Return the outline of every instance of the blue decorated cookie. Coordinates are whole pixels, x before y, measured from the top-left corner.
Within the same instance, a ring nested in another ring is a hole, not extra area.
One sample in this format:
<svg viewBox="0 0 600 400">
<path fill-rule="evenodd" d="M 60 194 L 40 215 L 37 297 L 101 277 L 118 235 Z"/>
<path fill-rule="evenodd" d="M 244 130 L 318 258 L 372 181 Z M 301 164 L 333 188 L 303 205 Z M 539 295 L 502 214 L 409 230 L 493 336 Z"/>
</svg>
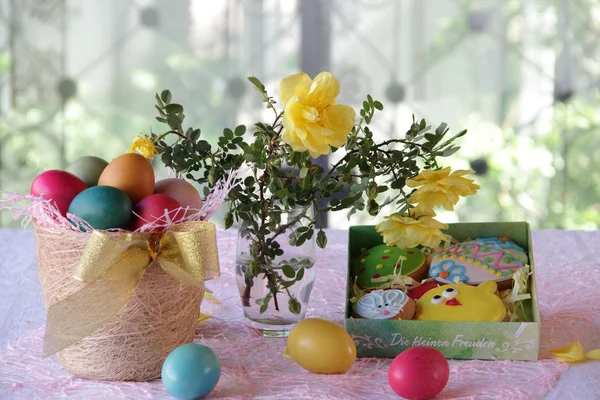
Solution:
<svg viewBox="0 0 600 400">
<path fill-rule="evenodd" d="M 396 289 L 389 289 L 387 290 L 376 290 L 362 296 L 353 306 L 353 316 L 369 319 L 395 319 L 410 320 L 414 316 L 415 310 L 415 304 L 413 300 L 406 295 L 403 291 Z"/>
<path fill-rule="evenodd" d="M 493 238 L 481 238 L 471 241 L 460 243 L 434 255 L 429 270 L 429 275 L 439 282 L 447 284 L 454 283 L 463 283 L 471 285 L 478 285 L 489 280 L 496 282 L 500 290 L 512 287 L 512 277 L 514 273 L 528 263 L 528 256 L 523 249 L 507 238 Z"/>
</svg>

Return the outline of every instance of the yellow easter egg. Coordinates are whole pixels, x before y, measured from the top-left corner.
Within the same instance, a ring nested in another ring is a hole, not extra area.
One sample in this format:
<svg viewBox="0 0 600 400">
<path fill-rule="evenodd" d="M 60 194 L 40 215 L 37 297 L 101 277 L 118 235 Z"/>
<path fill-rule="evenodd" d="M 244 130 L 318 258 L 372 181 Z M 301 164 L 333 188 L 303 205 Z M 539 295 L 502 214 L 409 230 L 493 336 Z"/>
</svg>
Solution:
<svg viewBox="0 0 600 400">
<path fill-rule="evenodd" d="M 340 326 L 328 320 L 313 318 L 303 320 L 294 326 L 289 335 L 286 350 L 287 356 L 296 362 L 300 367 L 313 373 L 328 374 L 344 373 L 352 366 L 356 359 L 356 347 L 350 335 Z"/>
</svg>

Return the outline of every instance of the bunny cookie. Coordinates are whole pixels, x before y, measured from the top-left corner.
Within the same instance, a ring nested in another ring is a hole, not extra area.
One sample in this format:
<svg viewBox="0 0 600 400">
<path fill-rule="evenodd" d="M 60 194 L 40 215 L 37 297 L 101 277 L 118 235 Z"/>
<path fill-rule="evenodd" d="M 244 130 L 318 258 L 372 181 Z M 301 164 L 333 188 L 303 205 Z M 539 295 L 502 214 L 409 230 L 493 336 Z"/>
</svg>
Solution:
<svg viewBox="0 0 600 400">
<path fill-rule="evenodd" d="M 371 319 L 395 319 L 410 320 L 414 316 L 415 310 L 415 304 L 413 300 L 406 295 L 403 291 L 396 289 L 388 290 L 376 290 L 366 294 L 359 299 L 353 306 L 353 316 Z"/>
</svg>

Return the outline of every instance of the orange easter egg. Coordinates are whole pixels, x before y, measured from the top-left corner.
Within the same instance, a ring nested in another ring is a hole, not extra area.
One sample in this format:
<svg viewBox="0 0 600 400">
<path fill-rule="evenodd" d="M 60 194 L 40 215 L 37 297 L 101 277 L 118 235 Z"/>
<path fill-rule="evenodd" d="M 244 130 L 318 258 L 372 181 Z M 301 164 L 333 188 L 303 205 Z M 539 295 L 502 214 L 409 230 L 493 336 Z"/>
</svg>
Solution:
<svg viewBox="0 0 600 400">
<path fill-rule="evenodd" d="M 194 210 L 189 210 L 188 213 L 193 213 L 200 209 L 202 205 L 202 201 L 198 192 L 193 185 L 182 179 L 170 178 L 156 182 L 154 190 L 154 194 L 163 194 L 169 196 L 177 201 L 184 208 L 188 207 Z"/>
<path fill-rule="evenodd" d="M 136 204 L 141 200 L 146 197 L 153 194 L 154 190 L 155 178 L 153 169 L 151 163 L 141 155 L 132 153 L 127 153 L 116 158 L 108 164 L 101 174 L 98 182 L 98 186 L 111 186 L 120 189 L 130 197 L 132 204 Z"/>
</svg>

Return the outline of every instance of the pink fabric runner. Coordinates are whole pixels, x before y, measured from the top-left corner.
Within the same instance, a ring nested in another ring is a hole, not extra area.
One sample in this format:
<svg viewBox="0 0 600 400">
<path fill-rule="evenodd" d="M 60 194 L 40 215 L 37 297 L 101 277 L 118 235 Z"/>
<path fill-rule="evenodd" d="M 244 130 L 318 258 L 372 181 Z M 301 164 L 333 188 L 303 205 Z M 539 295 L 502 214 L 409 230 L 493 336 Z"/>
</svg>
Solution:
<svg viewBox="0 0 600 400">
<path fill-rule="evenodd" d="M 451 370 L 449 383 L 437 399 L 539 399 L 544 397 L 568 366 L 551 359 L 546 350 L 560 347 L 572 341 L 580 341 L 585 349 L 600 348 L 600 302 L 597 298 L 597 288 L 600 281 L 600 263 L 593 257 L 600 244 L 600 234 L 584 232 L 534 231 L 535 262 L 542 319 L 541 360 L 536 362 L 490 361 L 450 361 Z M 222 304 L 208 304 L 202 311 L 214 315 L 197 332 L 196 341 L 209 345 L 222 361 L 222 376 L 216 389 L 206 398 L 247 399 L 340 399 L 395 398 L 387 382 L 387 368 L 391 359 L 361 359 L 344 375 L 313 375 L 299 368 L 291 361 L 280 356 L 286 344 L 284 339 L 263 339 L 245 328 L 234 276 L 235 232 L 219 232 L 219 244 L 223 276 L 208 285 Z M 0 350 L 0 398 L 53 398 L 120 399 L 169 398 L 159 381 L 139 383 L 93 382 L 70 377 L 53 358 L 45 359 L 40 358 L 42 327 Z M 318 253 L 317 280 L 310 303 L 309 316 L 326 318 L 341 323 L 343 318 L 347 245 L 347 231 L 330 231 L 328 248 Z"/>
</svg>

